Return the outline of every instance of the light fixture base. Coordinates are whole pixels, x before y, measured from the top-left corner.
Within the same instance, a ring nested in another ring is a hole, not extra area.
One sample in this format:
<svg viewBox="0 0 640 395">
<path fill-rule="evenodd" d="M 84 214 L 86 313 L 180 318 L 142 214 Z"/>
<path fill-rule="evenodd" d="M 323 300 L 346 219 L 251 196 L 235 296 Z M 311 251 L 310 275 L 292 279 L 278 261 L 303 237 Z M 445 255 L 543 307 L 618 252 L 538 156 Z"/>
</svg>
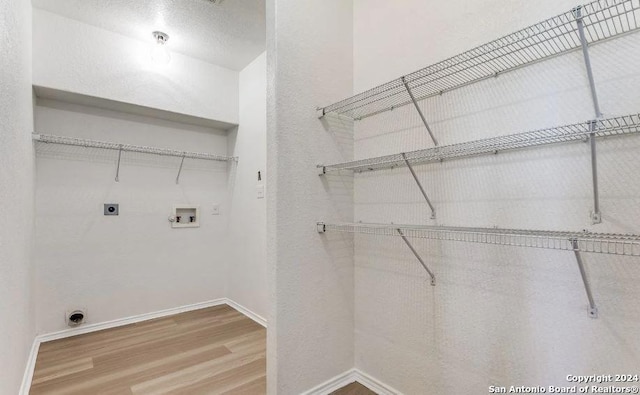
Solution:
<svg viewBox="0 0 640 395">
<path fill-rule="evenodd" d="M 169 35 L 163 32 L 159 31 L 154 31 L 152 34 L 158 43 L 166 43 L 169 39 Z"/>
</svg>

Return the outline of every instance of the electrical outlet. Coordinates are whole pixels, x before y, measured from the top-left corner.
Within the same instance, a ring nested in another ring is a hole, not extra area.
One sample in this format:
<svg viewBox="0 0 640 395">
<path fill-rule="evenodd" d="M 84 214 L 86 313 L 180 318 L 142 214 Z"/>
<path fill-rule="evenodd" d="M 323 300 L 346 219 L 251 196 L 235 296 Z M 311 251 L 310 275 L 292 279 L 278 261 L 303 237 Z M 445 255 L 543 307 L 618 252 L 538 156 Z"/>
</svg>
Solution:
<svg viewBox="0 0 640 395">
<path fill-rule="evenodd" d="M 212 207 L 212 215 L 219 215 L 220 213 L 220 208 L 219 204 L 214 204 Z"/>
<path fill-rule="evenodd" d="M 119 204 L 104 204 L 104 215 L 107 216 L 118 216 L 119 214 Z"/>
</svg>

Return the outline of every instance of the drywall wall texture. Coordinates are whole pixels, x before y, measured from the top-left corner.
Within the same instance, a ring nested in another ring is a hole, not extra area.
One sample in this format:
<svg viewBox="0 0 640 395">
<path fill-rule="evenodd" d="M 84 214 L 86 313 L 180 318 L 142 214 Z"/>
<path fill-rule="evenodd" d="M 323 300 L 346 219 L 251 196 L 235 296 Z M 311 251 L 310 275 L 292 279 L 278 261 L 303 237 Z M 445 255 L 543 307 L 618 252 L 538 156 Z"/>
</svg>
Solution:
<svg viewBox="0 0 640 395">
<path fill-rule="evenodd" d="M 640 327 L 638 304 L 639 259 L 592 254 L 583 255 L 601 317 L 587 318 L 587 300 L 573 253 L 567 252 L 460 243 L 414 240 L 414 245 L 437 276 L 437 286 L 432 287 L 425 272 L 399 238 L 359 235 L 355 236 L 355 366 L 406 394 L 474 394 L 488 391 L 489 385 L 567 385 L 566 374 L 614 374 L 640 367 Z M 597 141 L 603 223 L 592 227 L 589 215 L 592 205 L 589 144 L 575 143 L 418 166 L 414 167 L 437 210 L 437 220 L 429 220 L 430 212 L 406 167 L 355 175 L 355 221 L 564 230 L 640 233 L 640 190 L 638 157 L 639 136 Z M 458 1 L 437 4 L 411 0 L 399 8 L 387 1 L 354 1 L 354 76 L 358 90 L 363 90 L 572 8 L 574 2 Z M 419 104 L 442 145 L 590 120 L 594 115 L 581 52 L 577 51 L 423 101 Z M 607 117 L 637 113 L 640 108 L 640 48 L 637 33 L 590 47 L 602 113 Z M 408 106 L 355 123 L 355 159 L 433 146 L 414 108 Z"/>
<path fill-rule="evenodd" d="M 32 147 L 30 134 L 33 128 L 31 76 L 31 3 L 1 0 L 0 5 L 0 32 L 11 32 L 0 41 L 0 155 L 2 162 L 0 169 L 0 214 L 5 222 L 0 229 L 0 322 L 0 351 L 0 394 L 18 394 L 25 366 L 34 335 L 31 297 L 32 281 L 32 251 L 34 196 L 33 186 L 34 174 Z"/>
<path fill-rule="evenodd" d="M 263 53 L 244 69 L 240 74 L 239 96 L 240 100 L 240 126 L 234 131 L 230 132 L 228 140 L 229 147 L 228 152 L 241 159 L 238 163 L 230 198 L 228 235 L 229 239 L 228 288 L 227 297 L 249 309 L 262 317 L 266 317 L 268 309 L 266 267 L 266 201 L 263 193 L 262 198 L 258 198 L 258 188 L 266 188 L 266 53 Z M 258 181 L 258 171 L 261 179 Z"/>
<path fill-rule="evenodd" d="M 267 2 L 268 103 L 267 116 L 267 145 L 268 187 L 267 212 L 268 256 L 271 310 L 269 315 L 268 352 L 268 390 L 270 394 L 288 395 L 301 393 L 353 367 L 353 247 L 351 238 L 340 235 L 319 235 L 314 224 L 320 218 L 345 221 L 353 219 L 352 183 L 350 178 L 334 180 L 334 185 L 329 185 L 317 175 L 316 164 L 323 160 L 336 161 L 351 159 L 351 149 L 342 150 L 337 141 L 352 133 L 349 124 L 335 132 L 327 131 L 315 112 L 316 107 L 336 97 L 348 96 L 352 90 L 352 2 L 340 0 L 317 0 L 301 2 L 293 0 L 272 0 Z M 330 187 L 338 194 L 327 193 Z"/>
<path fill-rule="evenodd" d="M 186 159 L 177 185 L 176 180 L 181 158 L 124 152 L 119 172 L 119 182 L 115 182 L 118 151 L 37 143 L 36 250 L 37 329 L 40 334 L 66 328 L 65 311 L 79 307 L 88 309 L 88 322 L 95 323 L 220 298 L 226 296 L 226 230 L 229 213 L 228 184 L 234 170 L 225 162 Z M 36 132 L 41 133 L 227 155 L 227 135 L 222 131 L 54 101 L 39 100 L 36 109 Z M 173 229 L 167 219 L 176 203 L 200 206 L 200 228 Z M 103 216 L 104 203 L 119 203 L 119 216 Z M 220 215 L 212 215 L 214 204 L 220 204 Z"/>
<path fill-rule="evenodd" d="M 151 36 L 149 42 L 143 42 L 42 10 L 34 9 L 33 26 L 33 43 L 34 47 L 33 80 L 34 85 L 97 97 L 236 124 L 238 123 L 238 72 L 215 65 L 174 52 L 171 55 L 171 62 L 165 66 L 157 66 L 150 61 L 150 52 L 153 42 Z"/>
</svg>

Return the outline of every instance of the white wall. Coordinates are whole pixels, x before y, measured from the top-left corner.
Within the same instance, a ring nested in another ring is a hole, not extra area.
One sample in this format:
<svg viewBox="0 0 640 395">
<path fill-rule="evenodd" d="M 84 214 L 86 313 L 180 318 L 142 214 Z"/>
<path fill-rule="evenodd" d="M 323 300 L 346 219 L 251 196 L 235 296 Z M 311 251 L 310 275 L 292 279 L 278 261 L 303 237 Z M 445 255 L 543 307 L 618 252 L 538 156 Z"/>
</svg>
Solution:
<svg viewBox="0 0 640 395">
<path fill-rule="evenodd" d="M 316 232 L 315 222 L 320 219 L 335 220 L 352 220 L 352 185 L 338 181 L 333 187 L 341 192 L 335 195 L 327 194 L 328 185 L 317 175 L 316 164 L 322 161 L 340 161 L 351 157 L 349 150 L 342 152 L 337 142 L 345 133 L 351 138 L 350 127 L 335 133 L 326 130 L 316 116 L 315 108 L 335 98 L 350 95 L 352 90 L 352 2 L 339 0 L 318 0 L 301 2 L 294 0 L 269 0 L 267 4 L 267 67 L 268 71 L 267 116 L 267 166 L 268 170 L 267 223 L 268 275 L 270 297 L 269 328 L 267 339 L 268 363 L 268 392 L 280 395 L 298 394 L 353 367 L 353 268 L 352 241 L 347 237 L 322 236 Z"/>
<path fill-rule="evenodd" d="M 33 182 L 33 155 L 30 135 L 33 127 L 31 77 L 31 6 L 29 1 L 1 1 L 0 2 L 0 31 L 6 33 L 0 43 L 0 155 L 2 162 L 0 169 L 0 214 L 4 220 L 0 230 L 0 334 L 0 394 L 13 394 L 18 393 L 28 354 L 34 337 L 31 296 L 32 284 L 32 247 L 34 199 Z"/>
<path fill-rule="evenodd" d="M 601 317 L 595 320 L 587 317 L 587 301 L 573 253 L 567 252 L 417 240 L 414 245 L 436 274 L 438 285 L 432 288 L 425 273 L 400 239 L 358 235 L 355 239 L 355 366 L 407 394 L 472 394 L 488 392 L 488 385 L 567 385 L 565 375 L 609 373 L 632 370 L 640 366 L 640 325 L 638 305 L 640 273 L 639 259 L 590 254 L 584 256 Z M 438 220 L 430 221 L 427 207 L 406 167 L 355 176 L 355 221 L 429 224 L 640 233 L 640 191 L 638 154 L 640 139 L 636 136 L 598 141 L 602 225 L 590 225 L 591 181 L 588 145 L 577 143 L 415 167 L 437 210 Z M 406 1 L 401 8 L 392 2 L 355 0 L 354 7 L 354 80 L 358 92 L 574 7 L 573 1 L 522 2 L 518 1 L 446 2 Z M 587 120 L 594 117 L 581 52 L 575 52 L 421 102 L 421 106 L 441 145 Z M 601 106 L 605 116 L 626 115 L 640 110 L 640 47 L 637 34 L 590 47 Z M 409 106 L 356 123 L 355 158 L 361 158 L 433 146 L 414 109 Z"/>
<path fill-rule="evenodd" d="M 240 100 L 240 126 L 229 134 L 229 152 L 239 159 L 231 191 L 228 235 L 229 239 L 228 289 L 227 297 L 249 309 L 262 317 L 266 317 L 268 309 L 266 267 L 266 199 L 257 199 L 257 188 L 259 184 L 266 189 L 266 53 L 263 53 L 244 69 L 240 74 L 239 96 Z M 261 174 L 261 181 L 256 177 L 259 170 Z"/>
<path fill-rule="evenodd" d="M 88 322 L 95 323 L 220 298 L 226 296 L 227 258 L 226 228 L 229 215 L 228 186 L 230 174 L 227 163 L 185 159 L 179 185 L 175 181 L 181 158 L 123 152 L 119 183 L 114 181 L 118 152 L 38 143 L 37 147 L 36 250 L 37 329 L 40 334 L 66 328 L 64 316 L 66 310 L 75 307 L 88 308 Z M 223 131 L 54 101 L 39 100 L 36 109 L 36 132 L 226 155 L 228 138 Z M 201 211 L 200 228 L 172 229 L 167 219 L 174 204 L 199 204 Z M 120 203 L 120 215 L 113 217 L 103 215 L 103 203 Z M 220 216 L 212 215 L 213 203 L 220 203 Z"/>
<path fill-rule="evenodd" d="M 124 36 L 35 8 L 33 18 L 33 42 L 34 46 L 33 81 L 35 85 L 164 110 L 237 124 L 238 120 L 238 72 L 173 52 L 171 62 L 166 66 L 155 66 L 149 58 L 151 39 L 147 42 L 137 41 Z"/>
</svg>

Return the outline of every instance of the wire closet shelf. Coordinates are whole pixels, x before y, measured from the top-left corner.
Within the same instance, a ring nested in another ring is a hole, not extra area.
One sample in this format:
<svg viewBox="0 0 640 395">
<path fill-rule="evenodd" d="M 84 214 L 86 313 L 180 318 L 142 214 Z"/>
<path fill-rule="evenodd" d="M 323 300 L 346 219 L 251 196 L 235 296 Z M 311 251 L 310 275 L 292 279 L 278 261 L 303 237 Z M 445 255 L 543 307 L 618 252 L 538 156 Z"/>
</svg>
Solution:
<svg viewBox="0 0 640 395">
<path fill-rule="evenodd" d="M 331 105 L 318 109 L 322 114 L 335 113 L 358 120 L 400 107 L 412 103 L 414 98 L 420 100 L 489 78 L 517 68 L 580 48 L 582 44 L 577 21 L 581 21 L 583 25 L 587 44 L 593 44 L 638 29 L 640 16 L 640 0 L 598 0 L 518 31 L 369 90 Z"/>
<path fill-rule="evenodd" d="M 640 235 L 582 232 L 532 230 L 489 228 L 455 227 L 441 226 L 358 223 L 340 223 L 334 224 L 318 222 L 317 229 L 319 233 L 332 232 L 355 233 L 388 236 L 404 236 L 412 238 L 452 241 L 548 249 L 630 256 L 640 256 Z"/>
<path fill-rule="evenodd" d="M 143 153 L 167 156 L 172 156 L 184 158 L 219 161 L 237 161 L 237 158 L 197 152 L 175 150 L 171 149 L 125 144 L 69 137 L 43 134 L 35 134 L 32 136 L 34 141 L 46 143 L 66 145 L 113 150 L 119 151 Z"/>
<path fill-rule="evenodd" d="M 392 168 L 405 165 L 407 161 L 417 164 L 437 162 L 447 159 L 451 159 L 488 154 L 493 154 L 501 151 L 518 149 L 536 146 L 586 140 L 592 135 L 596 137 L 605 137 L 631 134 L 640 132 L 640 114 L 603 119 L 509 135 L 407 152 L 329 165 L 318 165 L 323 174 L 334 171 L 349 170 L 358 172 Z"/>
</svg>

